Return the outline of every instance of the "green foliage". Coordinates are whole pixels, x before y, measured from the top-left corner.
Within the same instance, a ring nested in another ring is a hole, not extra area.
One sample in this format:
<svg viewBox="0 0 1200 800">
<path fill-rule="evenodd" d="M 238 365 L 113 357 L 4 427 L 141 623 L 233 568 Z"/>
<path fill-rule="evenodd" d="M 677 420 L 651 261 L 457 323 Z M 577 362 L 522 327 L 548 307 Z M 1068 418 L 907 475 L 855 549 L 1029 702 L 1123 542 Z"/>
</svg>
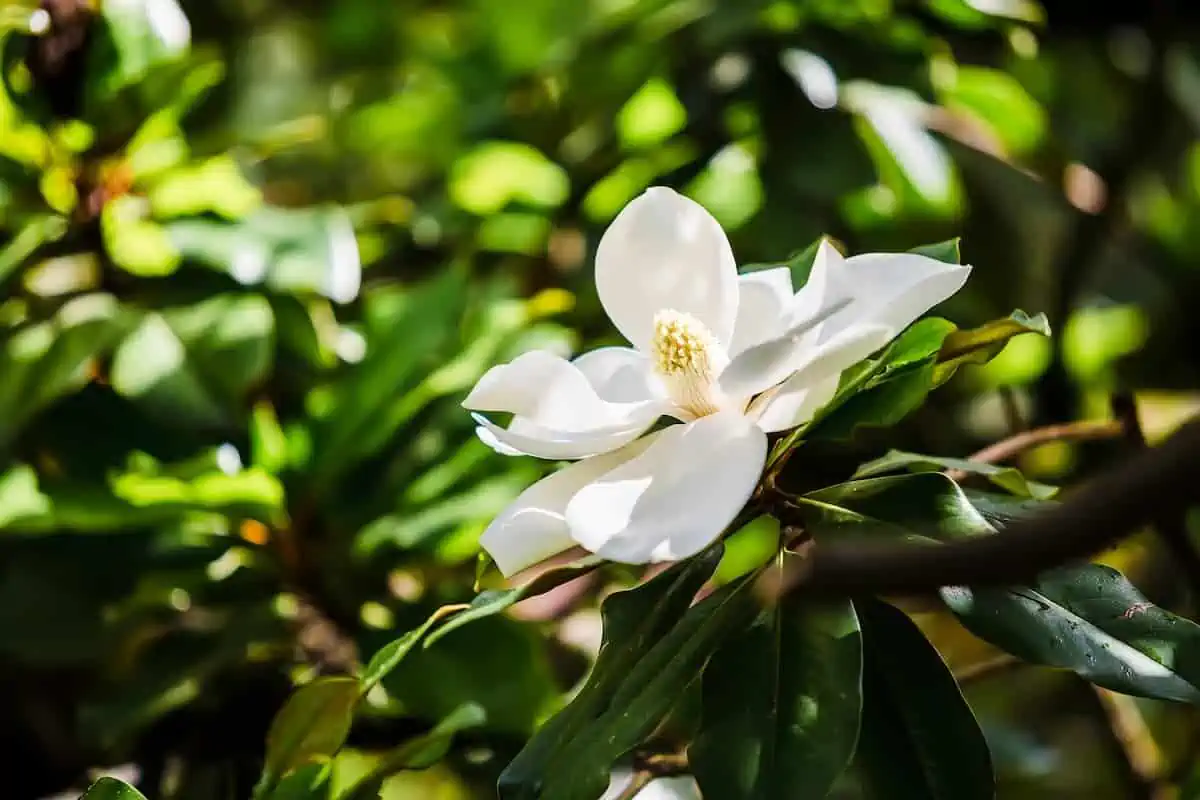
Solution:
<svg viewBox="0 0 1200 800">
<path fill-rule="evenodd" d="M 673 756 L 710 798 L 948 797 L 1039 796 L 1007 771 L 994 730 L 1034 729 L 1057 759 L 1053 796 L 1122 797 L 1081 741 L 1078 718 L 1046 701 L 1025 722 L 1020 701 L 1044 690 L 1040 669 L 1000 688 L 1003 710 L 973 686 L 968 706 L 944 660 L 982 639 L 1029 664 L 1068 671 L 1104 688 L 1173 703 L 1141 705 L 1156 738 L 1183 728 L 1180 705 L 1200 701 L 1198 629 L 1147 548 L 1110 553 L 1130 577 L 1096 563 L 1055 569 L 1027 587 L 942 587 L 952 636 L 926 636 L 906 614 L 869 596 L 819 603 L 799 592 L 763 605 L 763 581 L 830 540 L 885 536 L 923 544 L 997 534 L 1110 456 L 1106 446 L 1057 444 L 1006 466 L 961 459 L 1008 429 L 989 392 L 1005 386 L 1008 418 L 1095 416 L 1116 387 L 1176 394 L 1139 397 L 1149 438 L 1165 433 L 1200 383 L 1190 311 L 1200 299 L 1200 148 L 1188 139 L 1198 113 L 1186 90 L 1196 53 L 1177 45 L 1159 82 L 1176 90 L 1164 109 L 1144 109 L 1156 35 L 1109 31 L 1091 44 L 1036 2 L 770 0 L 736 3 L 453 0 L 434 4 L 69 0 L 0 8 L 0 749 L 14 764 L 5 797 L 79 795 L 88 800 L 395 800 L 494 797 L 594 800 L 617 767 Z M 460 401 L 488 368 L 536 346 L 567 354 L 615 342 L 592 288 L 592 257 L 603 225 L 647 185 L 671 184 L 707 207 L 727 229 L 743 271 L 786 264 L 797 288 L 807 280 L 823 237 L 848 254 L 904 250 L 975 267 L 968 287 L 841 378 L 835 395 L 806 426 L 773 439 L 767 480 L 727 541 L 652 576 L 586 556 L 503 584 L 476 555 L 484 526 L 553 464 L 497 456 L 478 440 Z M 1120 208 L 1121 230 L 1086 230 L 1106 251 L 1069 265 L 1076 216 L 1110 226 L 1102 208 Z M 67 788 L 77 778 L 125 761 L 139 768 L 141 793 L 112 777 Z"/>
</svg>

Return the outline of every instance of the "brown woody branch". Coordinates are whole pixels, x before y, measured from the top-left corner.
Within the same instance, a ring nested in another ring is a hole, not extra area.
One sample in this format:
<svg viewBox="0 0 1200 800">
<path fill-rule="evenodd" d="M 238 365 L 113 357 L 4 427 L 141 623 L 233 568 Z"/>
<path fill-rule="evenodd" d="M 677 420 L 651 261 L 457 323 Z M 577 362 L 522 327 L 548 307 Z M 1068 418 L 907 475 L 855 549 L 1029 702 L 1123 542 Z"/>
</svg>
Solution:
<svg viewBox="0 0 1200 800">
<path fill-rule="evenodd" d="M 770 601 L 791 590 L 825 595 L 882 594 L 928 594 L 944 586 L 964 585 L 981 586 L 1011 585 L 1028 582 L 1046 570 L 1090 556 L 1106 548 L 1124 536 L 1164 514 L 1179 514 L 1200 501 L 1195 475 L 1200 474 L 1200 417 L 1186 424 L 1161 445 L 1132 455 L 1123 463 L 1074 490 L 1065 501 L 1011 525 L 995 535 L 929 545 L 888 542 L 821 543 L 803 558 L 791 559 L 775 586 L 765 583 L 761 592 Z"/>
</svg>

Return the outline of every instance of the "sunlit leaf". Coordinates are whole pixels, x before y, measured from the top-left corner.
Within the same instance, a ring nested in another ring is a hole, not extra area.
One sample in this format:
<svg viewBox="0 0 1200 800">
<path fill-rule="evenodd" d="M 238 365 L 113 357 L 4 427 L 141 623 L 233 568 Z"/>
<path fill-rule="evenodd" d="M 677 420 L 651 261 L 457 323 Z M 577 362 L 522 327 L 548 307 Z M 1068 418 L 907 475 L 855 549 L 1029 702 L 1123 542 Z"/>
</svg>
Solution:
<svg viewBox="0 0 1200 800">
<path fill-rule="evenodd" d="M 1029 480 L 1016 468 L 956 458 L 932 456 L 896 450 L 892 450 L 879 458 L 861 465 L 854 474 L 853 478 L 867 478 L 901 470 L 918 471 L 941 470 L 956 470 L 971 474 L 984 476 L 997 485 L 1015 494 L 1047 500 L 1058 492 L 1058 488 Z"/>
<path fill-rule="evenodd" d="M 111 777 L 103 777 L 95 781 L 85 792 L 79 800 L 147 800 L 141 793 L 121 780 Z"/>
<path fill-rule="evenodd" d="M 264 783 L 270 785 L 289 773 L 314 760 L 330 757 L 341 747 L 349 731 L 354 708 L 360 698 L 361 686 L 357 679 L 345 677 L 327 677 L 318 679 L 302 687 L 292 694 L 273 720 L 267 738 L 264 768 Z"/>
</svg>

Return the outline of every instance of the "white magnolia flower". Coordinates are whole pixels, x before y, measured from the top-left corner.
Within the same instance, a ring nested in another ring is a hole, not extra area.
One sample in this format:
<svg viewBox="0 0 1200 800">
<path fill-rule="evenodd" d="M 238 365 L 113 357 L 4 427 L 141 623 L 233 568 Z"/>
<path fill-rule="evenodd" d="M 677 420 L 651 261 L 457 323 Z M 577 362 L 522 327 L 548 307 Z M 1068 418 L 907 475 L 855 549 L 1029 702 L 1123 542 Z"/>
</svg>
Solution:
<svg viewBox="0 0 1200 800">
<path fill-rule="evenodd" d="M 744 506 L 760 480 L 767 454 L 767 434 L 802 425 L 833 396 L 841 372 L 883 346 L 923 313 L 961 288 L 971 269 L 908 253 L 862 255 L 845 259 L 827 242 L 821 245 L 807 284 L 794 294 L 786 266 L 739 275 L 731 248 L 719 224 L 698 204 L 666 188 L 651 188 L 625 207 L 602 236 L 595 259 L 595 280 L 604 311 L 633 347 L 602 347 L 569 361 L 546 352 L 531 351 L 486 372 L 462 404 L 473 411 L 512 413 L 506 428 L 477 413 L 480 439 L 502 454 L 579 461 L 534 484 L 492 522 L 480 541 L 506 576 L 576 545 L 610 560 L 631 563 L 679 560 L 699 552 L 716 538 Z M 644 435 L 664 415 L 682 423 Z"/>
</svg>

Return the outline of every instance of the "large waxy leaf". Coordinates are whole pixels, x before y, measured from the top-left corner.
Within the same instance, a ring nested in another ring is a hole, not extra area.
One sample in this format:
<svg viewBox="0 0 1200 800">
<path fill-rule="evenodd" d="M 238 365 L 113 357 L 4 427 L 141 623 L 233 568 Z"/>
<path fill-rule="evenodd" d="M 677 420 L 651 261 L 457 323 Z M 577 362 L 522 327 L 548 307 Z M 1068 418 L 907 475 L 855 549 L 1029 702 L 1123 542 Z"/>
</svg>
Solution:
<svg viewBox="0 0 1200 800">
<path fill-rule="evenodd" d="M 857 617 L 848 599 L 827 607 L 809 605 L 806 600 L 789 597 L 772 611 L 764 614 L 752 627 L 723 643 L 704 672 L 701 728 L 689 750 L 689 763 L 704 795 L 735 800 L 764 800 L 825 797 L 852 758 L 858 735 L 861 704 L 862 645 Z"/>
<path fill-rule="evenodd" d="M 94 782 L 82 796 L 79 800 L 146 800 L 143 794 L 119 779 L 108 777 L 102 777 Z"/>
<path fill-rule="evenodd" d="M 1035 586 L 1006 589 L 973 589 L 953 586 L 942 590 L 944 600 L 969 630 L 999 647 L 1029 662 L 1068 669 L 1097 684 L 1123 693 L 1200 704 L 1200 626 L 1152 604 L 1117 571 L 1104 565 L 1089 564 L 1056 570 L 1043 577 Z"/>
<path fill-rule="evenodd" d="M 984 800 L 995 796 L 994 778 L 987 743 L 950 670 L 919 629 L 901 610 L 874 599 L 856 602 L 864 639 L 863 711 L 862 726 L 856 759 L 867 796 L 881 800 Z"/>
<path fill-rule="evenodd" d="M 350 728 L 354 708 L 359 701 L 361 686 L 357 679 L 345 677 L 328 677 L 318 679 L 296 691 L 275 716 L 268 733 L 262 785 L 270 786 L 290 772 L 315 760 L 332 756 L 343 744 Z"/>
<path fill-rule="evenodd" d="M 667 634 L 680 623 L 697 591 L 712 574 L 720 560 L 722 548 L 718 545 L 693 558 L 672 567 L 636 588 L 611 595 L 602 604 L 604 640 L 596 662 L 584 685 L 569 704 L 540 728 L 500 776 L 498 790 L 502 800 L 545 800 L 542 790 L 548 770 L 564 760 L 563 750 L 597 725 L 597 721 L 611 708 L 620 708 L 613 698 L 626 684 L 630 673 Z M 600 795 L 607 784 L 606 774 L 601 776 Z"/>
</svg>

